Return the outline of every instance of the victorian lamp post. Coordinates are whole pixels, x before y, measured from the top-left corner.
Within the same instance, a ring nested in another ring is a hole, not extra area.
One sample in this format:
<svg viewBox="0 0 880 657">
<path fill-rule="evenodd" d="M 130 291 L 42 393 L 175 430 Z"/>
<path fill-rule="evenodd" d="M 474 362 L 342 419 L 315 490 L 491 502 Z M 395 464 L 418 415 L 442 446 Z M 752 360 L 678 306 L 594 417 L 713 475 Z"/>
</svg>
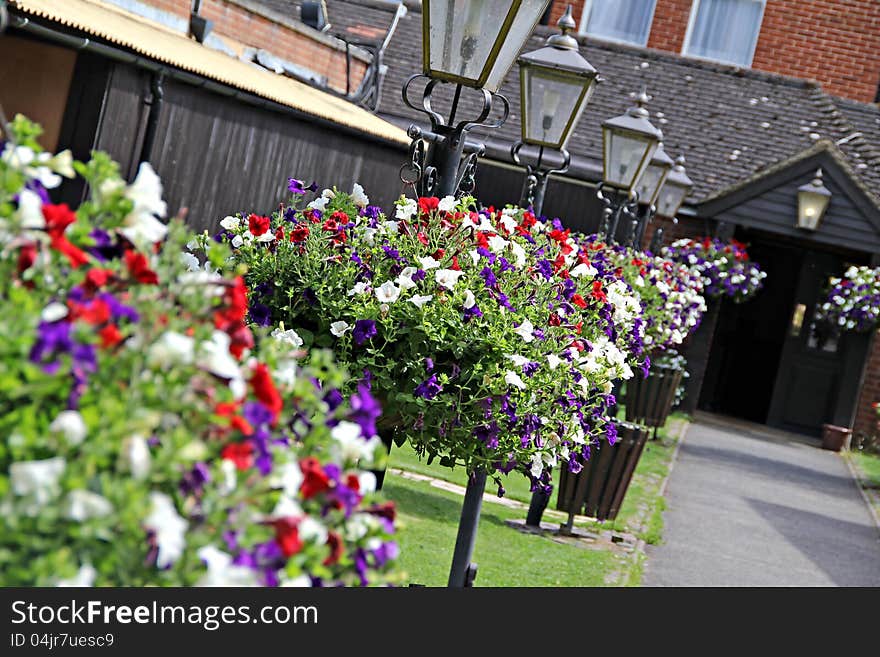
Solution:
<svg viewBox="0 0 880 657">
<path fill-rule="evenodd" d="M 509 109 L 508 101 L 497 91 L 521 49 L 545 11 L 550 0 L 514 0 L 502 3 L 491 0 L 423 0 L 423 73 L 414 75 L 403 86 L 403 100 L 411 108 L 427 115 L 432 126 L 428 131 L 411 125 L 408 133 L 411 138 L 410 161 L 401 168 L 401 180 L 415 186 L 421 195 L 445 196 L 472 190 L 477 157 L 484 151 L 482 145 L 466 143 L 466 133 L 475 127 L 496 128 L 505 122 Z M 474 89 L 479 95 L 481 106 L 476 116 L 456 122 L 463 87 Z M 432 97 L 437 86 L 454 83 L 453 99 L 447 118 L 432 107 Z M 420 80 L 426 81 L 419 101 L 411 99 L 413 84 Z M 500 118 L 489 119 L 495 104 L 501 104 Z M 463 167 L 460 160 L 466 151 L 468 156 Z M 431 143 L 426 153 L 425 142 Z"/>
<path fill-rule="evenodd" d="M 816 171 L 815 178 L 811 182 L 798 187 L 798 227 L 806 230 L 815 231 L 818 227 L 830 202 L 832 194 L 824 185 L 822 181 L 823 172 L 821 168 Z"/>
<path fill-rule="evenodd" d="M 598 187 L 597 194 L 605 205 L 599 232 L 610 242 L 616 241 L 617 228 L 622 214 L 626 213 L 634 218 L 634 211 L 638 201 L 637 185 L 650 164 L 660 142 L 661 132 L 648 121 L 649 112 L 644 107 L 650 99 L 645 90 L 634 96 L 635 104 L 622 115 L 607 120 L 602 124 L 603 142 L 603 180 Z"/>
<path fill-rule="evenodd" d="M 431 130 L 423 130 L 413 124 L 407 132 L 411 138 L 410 159 L 401 169 L 401 180 L 414 186 L 420 195 L 443 197 L 473 190 L 477 158 L 484 151 L 481 144 L 466 143 L 467 132 L 476 127 L 497 128 L 507 119 L 509 103 L 497 90 L 549 4 L 549 0 L 422 0 L 423 30 L 423 72 L 410 77 L 403 87 L 403 100 L 409 107 L 426 115 L 430 121 Z M 450 587 L 470 586 L 477 568 L 471 561 L 486 478 L 485 470 L 479 469 L 470 475 L 462 508 L 448 583 Z M 463 88 L 477 90 L 481 103 L 476 116 L 456 121 Z M 454 84 L 450 110 L 446 118 L 432 107 L 432 95 L 439 85 Z M 410 98 L 414 83 L 420 80 L 425 82 L 419 102 Z M 495 104 L 501 104 L 500 118 L 489 119 Z M 460 161 L 466 152 L 467 156 L 463 166 Z"/>
<path fill-rule="evenodd" d="M 516 164 L 522 164 L 520 150 L 526 145 L 538 147 L 536 164 L 526 163 L 527 174 L 521 201 L 523 207 L 531 206 L 535 214 L 540 215 L 549 174 L 565 172 L 571 159 L 565 147 L 598 81 L 598 72 L 579 54 L 577 40 L 568 34 L 576 26 L 570 4 L 557 24 L 561 32 L 548 37 L 545 47 L 518 57 L 522 108 L 521 119 L 521 140 L 512 146 L 511 155 Z M 544 158 L 545 147 L 562 153 L 562 165 L 555 168 L 545 166 Z"/>
<path fill-rule="evenodd" d="M 669 173 L 656 201 L 657 215 L 671 218 L 675 221 L 675 217 L 689 192 L 693 187 L 693 183 L 686 173 L 685 166 L 685 159 L 683 155 L 679 155 L 676 159 L 673 168 Z M 649 250 L 653 253 L 658 253 L 662 245 L 663 228 L 658 228 L 654 233 Z"/>
<path fill-rule="evenodd" d="M 628 241 L 629 245 L 640 248 L 647 226 L 652 220 L 657 210 L 656 205 L 659 195 L 674 164 L 673 160 L 665 153 L 661 140 L 648 166 L 640 179 L 636 188 L 640 206 L 639 214 L 633 223 Z"/>
</svg>

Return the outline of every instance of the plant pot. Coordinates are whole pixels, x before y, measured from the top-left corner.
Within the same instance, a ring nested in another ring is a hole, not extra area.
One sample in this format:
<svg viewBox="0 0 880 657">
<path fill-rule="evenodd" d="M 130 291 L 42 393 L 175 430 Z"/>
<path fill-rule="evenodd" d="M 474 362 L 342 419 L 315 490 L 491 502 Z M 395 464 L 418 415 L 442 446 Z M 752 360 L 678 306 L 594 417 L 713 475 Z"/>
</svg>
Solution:
<svg viewBox="0 0 880 657">
<path fill-rule="evenodd" d="M 822 448 L 837 452 L 849 448 L 852 433 L 851 429 L 828 424 L 823 424 L 822 441 Z"/>
<path fill-rule="evenodd" d="M 613 520 L 618 513 L 647 439 L 647 430 L 643 427 L 625 422 L 618 422 L 618 440 L 611 446 L 603 437 L 593 449 L 590 459 L 581 472 L 572 475 L 565 466 L 561 469 L 556 509 L 570 513 L 567 527 L 570 531 L 574 515 L 581 513 L 602 520 Z"/>
<path fill-rule="evenodd" d="M 642 378 L 638 374 L 627 381 L 625 399 L 627 421 L 649 427 L 660 427 L 664 425 L 671 411 L 676 392 L 681 382 L 683 370 L 665 365 L 656 365 L 651 368 L 648 378 Z"/>
</svg>

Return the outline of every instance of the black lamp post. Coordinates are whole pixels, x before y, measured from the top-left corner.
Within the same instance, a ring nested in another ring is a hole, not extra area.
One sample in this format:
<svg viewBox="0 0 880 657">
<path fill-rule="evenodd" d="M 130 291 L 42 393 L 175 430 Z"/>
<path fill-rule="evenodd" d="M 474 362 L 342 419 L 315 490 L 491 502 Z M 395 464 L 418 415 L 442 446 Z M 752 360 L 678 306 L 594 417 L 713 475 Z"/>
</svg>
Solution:
<svg viewBox="0 0 880 657">
<path fill-rule="evenodd" d="M 401 180 L 414 185 L 420 195 L 446 196 L 472 190 L 477 159 L 484 149 L 481 144 L 466 143 L 466 133 L 475 127 L 498 128 L 508 117 L 509 103 L 497 91 L 519 52 L 542 16 L 550 0 L 515 0 L 503 3 L 490 0 L 424 0 L 422 9 L 423 23 L 423 73 L 412 76 L 403 87 L 403 100 L 411 108 L 427 115 L 431 124 L 430 131 L 411 126 L 408 133 L 411 138 L 410 159 L 401 169 Z M 482 105 L 477 116 L 471 120 L 455 120 L 463 87 L 475 89 L 481 96 Z M 448 119 L 432 108 L 432 95 L 438 84 L 456 84 Z M 420 102 L 410 100 L 410 90 L 416 80 L 427 80 Z M 495 103 L 501 103 L 501 116 L 490 121 L 489 117 Z M 463 167 L 460 160 L 465 152 L 468 156 Z M 426 152 L 425 142 L 432 144 Z"/>
<path fill-rule="evenodd" d="M 403 87 L 403 100 L 411 108 L 429 116 L 431 131 L 410 125 L 408 133 L 411 138 L 410 159 L 401 169 L 400 176 L 403 182 L 414 186 L 419 194 L 442 197 L 473 189 L 477 159 L 484 149 L 481 144 L 466 143 L 466 133 L 474 127 L 497 128 L 506 120 L 509 110 L 508 101 L 496 91 L 543 14 L 550 0 L 423 0 L 423 73 L 411 76 Z M 450 587 L 470 586 L 476 574 L 476 566 L 471 561 L 486 480 L 486 470 L 478 469 L 470 475 L 462 508 L 448 583 Z M 469 120 L 455 120 L 463 87 L 475 89 L 481 96 L 482 104 L 477 116 Z M 455 85 L 448 119 L 432 108 L 432 95 L 437 85 L 451 83 Z M 419 104 L 410 100 L 410 91 L 414 82 L 421 79 L 426 81 Z M 502 104 L 501 118 L 489 120 L 495 102 Z M 464 152 L 468 154 L 463 166 L 460 161 Z"/>
<path fill-rule="evenodd" d="M 656 202 L 668 176 L 674 165 L 673 160 L 665 153 L 661 140 L 648 166 L 640 179 L 636 188 L 638 195 L 640 206 L 638 217 L 633 223 L 627 243 L 640 249 L 647 226 L 652 220 L 656 212 Z"/>
<path fill-rule="evenodd" d="M 660 142 L 661 132 L 648 121 L 649 112 L 644 107 L 650 99 L 645 90 L 634 96 L 635 104 L 622 115 L 607 120 L 602 124 L 603 136 L 603 180 L 596 193 L 605 206 L 599 232 L 610 242 L 615 242 L 620 217 L 625 213 L 634 219 L 639 196 L 636 187 L 651 162 Z"/>
<path fill-rule="evenodd" d="M 656 213 L 661 216 L 668 217 L 677 222 L 676 215 L 688 194 L 693 187 L 693 181 L 686 175 L 685 165 L 685 159 L 683 155 L 679 155 L 676 159 L 673 167 L 669 173 L 656 201 Z M 663 228 L 658 228 L 654 234 L 649 249 L 653 253 L 657 254 L 662 246 Z"/>
<path fill-rule="evenodd" d="M 521 127 L 521 140 L 511 148 L 512 159 L 518 164 L 522 164 L 519 152 L 527 144 L 538 148 L 537 162 L 525 164 L 527 171 L 521 202 L 524 207 L 531 206 L 536 214 L 540 215 L 548 177 L 552 173 L 560 173 L 567 170 L 571 158 L 564 147 L 590 98 L 598 80 L 598 72 L 579 54 L 577 40 L 566 33 L 576 28 L 570 4 L 557 24 L 561 32 L 548 37 L 545 47 L 518 57 L 522 106 Z M 544 166 L 544 148 L 561 151 L 563 161 L 561 166 L 554 168 Z"/>
</svg>

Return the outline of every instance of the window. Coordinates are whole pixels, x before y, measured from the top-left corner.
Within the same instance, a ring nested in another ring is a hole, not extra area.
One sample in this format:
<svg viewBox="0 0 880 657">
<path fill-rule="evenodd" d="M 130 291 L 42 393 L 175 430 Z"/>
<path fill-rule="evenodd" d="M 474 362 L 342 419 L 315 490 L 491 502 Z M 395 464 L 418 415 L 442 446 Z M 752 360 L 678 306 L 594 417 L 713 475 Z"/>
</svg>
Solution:
<svg viewBox="0 0 880 657">
<path fill-rule="evenodd" d="M 765 0 L 694 0 L 687 36 L 685 40 L 684 54 L 742 66 L 750 66 L 759 34 L 764 8 Z"/>
<path fill-rule="evenodd" d="M 647 42 L 654 11 L 656 0 L 586 0 L 581 23 L 581 32 L 603 39 L 618 41 L 644 46 Z"/>
</svg>

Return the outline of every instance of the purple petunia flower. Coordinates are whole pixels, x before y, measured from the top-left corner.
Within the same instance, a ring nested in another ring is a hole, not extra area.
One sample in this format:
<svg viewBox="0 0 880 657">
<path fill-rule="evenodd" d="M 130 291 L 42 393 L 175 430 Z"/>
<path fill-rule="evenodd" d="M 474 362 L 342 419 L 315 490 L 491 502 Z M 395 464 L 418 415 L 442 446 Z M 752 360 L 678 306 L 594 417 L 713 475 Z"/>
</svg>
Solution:
<svg viewBox="0 0 880 657">
<path fill-rule="evenodd" d="M 493 271 L 490 267 L 484 267 L 480 272 L 480 276 L 484 279 L 484 283 L 487 288 L 491 288 L 497 285 L 497 280 Z"/>
<path fill-rule="evenodd" d="M 419 397 L 429 400 L 433 399 L 443 390 L 442 386 L 438 383 L 436 374 L 432 374 L 429 378 L 425 380 L 416 387 L 414 394 Z"/>
<path fill-rule="evenodd" d="M 317 190 L 317 183 L 313 182 L 308 186 L 304 186 L 302 181 L 293 178 L 289 178 L 288 185 L 288 189 L 291 193 L 299 195 L 305 194 L 307 190 L 313 192 Z"/>
<path fill-rule="evenodd" d="M 372 320 L 363 319 L 365 320 L 357 320 L 352 332 L 353 340 L 357 346 L 362 346 L 367 341 L 377 334 L 376 323 Z"/>
<path fill-rule="evenodd" d="M 211 480 L 210 472 L 207 466 L 204 462 L 197 462 L 192 468 L 184 474 L 180 486 L 181 492 L 185 495 L 201 495 L 205 484 Z"/>
<path fill-rule="evenodd" d="M 465 322 L 469 321 L 474 318 L 483 317 L 483 314 L 479 307 L 475 304 L 469 308 L 464 308 L 464 320 Z"/>
<path fill-rule="evenodd" d="M 371 394 L 369 384 L 361 381 L 358 385 L 357 391 L 350 397 L 350 406 L 351 410 L 350 419 L 360 426 L 362 435 L 366 439 L 370 439 L 377 434 L 376 421 L 382 413 L 381 407 L 379 403 Z"/>
<path fill-rule="evenodd" d="M 497 449 L 499 444 L 498 437 L 500 433 L 500 429 L 496 421 L 493 420 L 492 422 L 478 426 L 473 430 L 473 435 L 484 443 L 485 446 L 489 449 Z"/>
<path fill-rule="evenodd" d="M 271 325 L 271 309 L 266 305 L 258 302 L 250 304 L 249 309 L 248 309 L 251 321 L 256 325 L 266 327 Z"/>
<path fill-rule="evenodd" d="M 343 396 L 338 389 L 333 389 L 326 393 L 323 399 L 328 405 L 329 410 L 332 412 L 342 404 L 343 400 Z"/>
</svg>

